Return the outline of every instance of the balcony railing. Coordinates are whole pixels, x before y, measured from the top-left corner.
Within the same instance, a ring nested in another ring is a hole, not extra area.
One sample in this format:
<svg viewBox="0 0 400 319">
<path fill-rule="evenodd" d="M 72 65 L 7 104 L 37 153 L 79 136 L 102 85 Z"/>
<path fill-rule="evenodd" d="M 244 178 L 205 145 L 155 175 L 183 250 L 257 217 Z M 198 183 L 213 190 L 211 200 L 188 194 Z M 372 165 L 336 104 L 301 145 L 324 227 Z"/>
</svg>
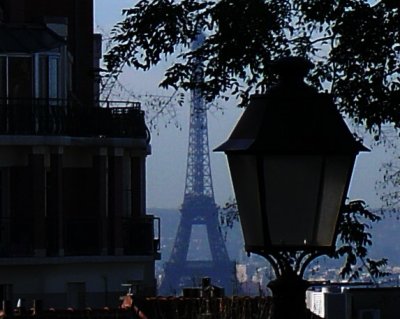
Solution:
<svg viewBox="0 0 400 319">
<path fill-rule="evenodd" d="M 113 255 L 113 246 L 112 231 L 107 234 L 102 233 L 105 229 L 101 224 L 99 218 L 93 217 L 72 217 L 64 218 L 61 224 L 57 219 L 47 217 L 44 228 L 47 256 L 58 256 L 59 248 L 63 248 L 64 252 L 66 256 L 92 256 L 104 254 L 104 248 L 109 251 L 108 255 Z M 123 218 L 120 233 L 122 237 L 123 249 L 124 256 L 153 255 L 160 251 L 160 223 L 159 218 L 149 215 L 141 217 L 135 217 Z M 32 218 L 0 218 L 0 257 L 30 257 L 34 255 L 34 230 Z M 101 247 L 101 242 L 105 242 L 100 238 L 102 237 L 107 239 L 106 247 Z M 62 238 L 60 238 L 60 227 L 62 227 Z M 107 226 L 111 224 L 111 221 L 106 221 Z"/>
<path fill-rule="evenodd" d="M 124 255 L 152 255 L 159 251 L 159 220 L 151 215 L 136 218 L 132 217 L 122 219 L 122 230 L 121 228 Z M 101 249 L 100 245 L 101 225 L 98 218 L 80 218 L 69 218 L 64 221 L 64 246 L 65 254 L 70 256 L 79 255 L 98 255 Z M 112 238 L 109 238 L 109 244 L 111 246 Z M 108 248 L 111 253 L 112 249 L 109 245 Z M 111 221 L 106 224 L 112 225 Z M 111 237 L 112 232 L 110 232 Z"/>
<path fill-rule="evenodd" d="M 160 219 L 156 217 L 152 216 L 145 216 L 147 217 L 135 218 L 125 218 L 123 221 L 123 235 L 124 255 L 130 255 L 145 254 L 143 255 L 151 254 L 160 250 Z"/>
<path fill-rule="evenodd" d="M 143 138 L 149 140 L 149 133 L 144 121 L 144 113 L 140 108 L 140 103 L 134 102 L 96 102 L 94 106 L 88 107 L 74 103 L 68 100 L 52 99 L 0 99 L 0 135 L 53 135 L 83 137 L 120 137 Z"/>
<path fill-rule="evenodd" d="M 33 226 L 33 219 L 26 216 L 16 218 L 1 218 L 0 221 L 0 257 L 6 257 L 10 256 L 15 257 L 22 257 L 29 256 L 33 255 L 34 248 L 33 243 L 34 243 Z"/>
</svg>

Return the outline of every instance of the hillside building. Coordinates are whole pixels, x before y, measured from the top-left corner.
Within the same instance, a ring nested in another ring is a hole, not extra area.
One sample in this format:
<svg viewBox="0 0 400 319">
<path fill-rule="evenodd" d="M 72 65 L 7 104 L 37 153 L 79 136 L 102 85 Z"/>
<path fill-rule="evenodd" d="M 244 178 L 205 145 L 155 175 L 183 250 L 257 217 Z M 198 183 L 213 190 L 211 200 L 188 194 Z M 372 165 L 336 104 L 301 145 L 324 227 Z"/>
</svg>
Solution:
<svg viewBox="0 0 400 319">
<path fill-rule="evenodd" d="M 150 152 L 149 135 L 139 103 L 103 103 L 99 101 L 98 65 L 101 54 L 101 37 L 93 33 L 93 0 L 0 0 L 0 300 L 8 300 L 15 304 L 21 297 L 28 305 L 35 299 L 42 299 L 44 307 L 98 307 L 119 305 L 119 296 L 125 292 L 121 284 L 132 283 L 141 295 L 155 295 L 154 263 L 159 257 L 159 244 L 157 238 L 157 219 L 145 213 L 145 161 Z"/>
</svg>

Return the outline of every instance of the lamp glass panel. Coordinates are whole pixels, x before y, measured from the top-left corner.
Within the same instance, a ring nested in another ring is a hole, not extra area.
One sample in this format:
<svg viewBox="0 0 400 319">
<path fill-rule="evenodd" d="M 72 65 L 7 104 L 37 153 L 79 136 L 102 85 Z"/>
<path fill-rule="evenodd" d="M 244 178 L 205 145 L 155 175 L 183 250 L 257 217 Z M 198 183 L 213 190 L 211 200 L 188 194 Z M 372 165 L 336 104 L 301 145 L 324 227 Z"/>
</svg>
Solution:
<svg viewBox="0 0 400 319">
<path fill-rule="evenodd" d="M 228 159 L 236 198 L 246 247 L 264 247 L 263 219 L 261 215 L 260 199 L 258 185 L 259 186 L 257 172 L 256 157 L 251 155 L 235 155 L 228 155 Z"/>
<path fill-rule="evenodd" d="M 326 159 L 324 174 L 323 190 L 321 202 L 321 211 L 318 226 L 318 231 L 316 234 L 317 245 L 322 246 L 332 246 L 334 240 L 336 227 L 341 206 L 345 198 L 349 179 L 352 171 L 354 160 L 354 155 L 341 156 L 335 155 L 337 156 L 328 156 Z"/>
<path fill-rule="evenodd" d="M 323 158 L 320 156 L 287 155 L 289 156 L 265 156 L 264 161 L 265 201 L 268 220 L 269 234 L 272 245 L 279 246 L 304 246 L 313 244 L 313 236 L 318 208 L 319 197 L 321 185 Z"/>
</svg>

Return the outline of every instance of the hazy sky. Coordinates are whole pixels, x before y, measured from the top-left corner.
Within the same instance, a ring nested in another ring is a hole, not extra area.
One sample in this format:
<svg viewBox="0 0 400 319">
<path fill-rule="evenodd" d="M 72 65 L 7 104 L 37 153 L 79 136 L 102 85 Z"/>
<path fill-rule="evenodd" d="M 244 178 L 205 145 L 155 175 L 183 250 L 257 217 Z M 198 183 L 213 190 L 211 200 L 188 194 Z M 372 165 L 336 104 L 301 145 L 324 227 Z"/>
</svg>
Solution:
<svg viewBox="0 0 400 319">
<path fill-rule="evenodd" d="M 188 98 L 185 107 L 178 109 L 177 118 L 183 130 L 177 129 L 172 125 L 165 128 L 161 127 L 158 132 L 152 132 L 152 152 L 147 161 L 147 205 L 151 214 L 151 208 L 177 208 L 182 204 L 185 180 L 187 146 L 188 142 L 188 127 L 189 109 Z M 364 199 L 373 207 L 379 208 L 380 204 L 375 188 L 376 180 L 380 178 L 379 170 L 385 153 L 378 149 L 372 152 L 363 154 L 358 157 L 349 194 L 350 199 Z M 210 151 L 226 139 L 241 113 L 239 109 L 234 106 L 234 102 L 224 105 L 218 105 L 224 108 L 224 112 L 216 111 L 208 114 L 209 126 L 209 133 Z M 121 79 L 126 87 L 138 94 L 168 94 L 158 88 L 158 84 L 162 78 L 162 70 L 166 67 L 162 65 L 156 69 L 146 72 L 140 72 L 130 69 L 126 69 Z M 108 32 L 114 24 L 122 18 L 121 13 L 122 9 L 130 6 L 137 1 L 119 0 L 95 0 L 95 23 L 98 30 Z M 211 162 L 215 197 L 218 204 L 223 205 L 232 195 L 232 189 L 229 174 L 227 168 L 225 156 L 220 153 L 211 153 Z M 367 140 L 365 146 L 370 147 Z"/>
</svg>

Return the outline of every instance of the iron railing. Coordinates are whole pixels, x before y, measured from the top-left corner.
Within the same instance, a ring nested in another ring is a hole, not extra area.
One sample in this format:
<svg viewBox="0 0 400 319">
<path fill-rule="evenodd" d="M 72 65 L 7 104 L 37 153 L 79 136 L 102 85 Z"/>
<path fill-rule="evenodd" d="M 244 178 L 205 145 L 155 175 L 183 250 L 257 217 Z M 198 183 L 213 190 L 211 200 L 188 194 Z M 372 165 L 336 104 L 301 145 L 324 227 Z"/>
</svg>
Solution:
<svg viewBox="0 0 400 319">
<path fill-rule="evenodd" d="M 45 223 L 46 250 L 48 256 L 58 256 L 58 248 L 63 248 L 65 256 L 90 256 L 102 254 L 105 247 L 101 247 L 101 242 L 102 230 L 104 231 L 99 218 L 95 217 L 65 217 L 61 222 L 55 218 L 47 217 Z M 122 234 L 124 255 L 130 256 L 141 255 L 153 255 L 160 251 L 160 223 L 159 218 L 149 215 L 141 217 L 127 217 L 122 219 L 122 229 L 120 230 Z M 30 257 L 34 255 L 34 250 L 35 240 L 33 222 L 33 218 L 0 218 L 0 257 Z M 107 236 L 108 255 L 113 255 L 112 240 L 112 231 Z M 111 225 L 112 221 L 107 219 L 106 224 Z M 58 238 L 62 232 L 62 238 Z"/>
<path fill-rule="evenodd" d="M 144 113 L 140 108 L 140 103 L 134 102 L 122 102 L 98 101 L 91 107 L 84 106 L 69 100 L 51 99 L 0 99 L 0 135 L 54 135 L 82 137 L 123 137 L 144 138 L 149 141 L 149 133 L 144 121 Z"/>
<path fill-rule="evenodd" d="M 124 255 L 152 255 L 159 251 L 159 219 L 149 215 L 141 217 L 129 217 L 123 218 L 121 231 Z M 97 217 L 89 218 L 76 217 L 78 218 L 68 218 L 64 220 L 64 247 L 65 255 L 73 256 L 76 255 L 96 255 L 100 253 L 100 246 L 101 226 L 100 221 Z M 109 254 L 112 254 L 113 249 L 111 246 L 112 238 L 109 238 L 108 245 Z M 113 225 L 110 219 L 106 224 Z M 108 233 L 112 236 L 112 230 Z"/>
<path fill-rule="evenodd" d="M 1 234 L 0 243 L 0 257 L 22 257 L 29 256 L 33 255 L 34 249 L 33 222 L 33 218 L 26 216 L 20 216 L 17 218 L 0 218 L 0 236 Z"/>
<path fill-rule="evenodd" d="M 145 254 L 143 255 L 151 254 L 160 250 L 160 219 L 156 217 L 152 216 L 144 216 L 146 217 L 134 218 L 125 218 L 123 221 L 123 242 L 124 254 L 130 255 Z"/>
</svg>

